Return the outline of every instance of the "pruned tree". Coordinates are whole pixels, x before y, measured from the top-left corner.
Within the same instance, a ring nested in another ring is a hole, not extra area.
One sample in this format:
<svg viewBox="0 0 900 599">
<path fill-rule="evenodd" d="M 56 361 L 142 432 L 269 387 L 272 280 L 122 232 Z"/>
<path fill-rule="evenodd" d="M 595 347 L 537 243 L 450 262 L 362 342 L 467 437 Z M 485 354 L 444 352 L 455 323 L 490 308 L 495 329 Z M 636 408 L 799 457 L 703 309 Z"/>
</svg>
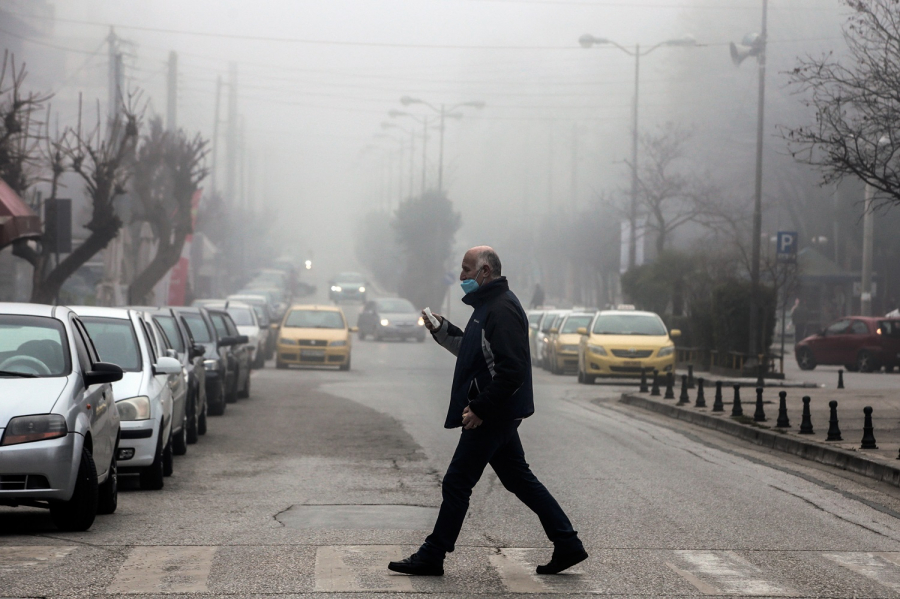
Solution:
<svg viewBox="0 0 900 599">
<path fill-rule="evenodd" d="M 151 120 L 149 129 L 138 150 L 133 170 L 132 189 L 140 207 L 138 218 L 149 223 L 157 244 L 155 256 L 129 285 L 128 294 L 129 302 L 135 304 L 147 302 L 154 286 L 179 261 L 187 236 L 193 232 L 192 201 L 208 171 L 204 164 L 208 142 L 199 133 L 192 138 L 188 138 L 184 131 L 166 132 L 159 117 Z"/>
<path fill-rule="evenodd" d="M 795 160 L 820 168 L 823 183 L 837 182 L 848 176 L 857 177 L 877 190 L 876 205 L 891 205 L 900 203 L 900 49 L 900 5 L 897 0 L 843 0 L 852 12 L 843 28 L 844 38 L 848 48 L 847 55 L 839 57 L 832 53 L 817 57 L 806 57 L 789 73 L 790 83 L 802 97 L 802 101 L 815 115 L 815 123 L 793 128 L 784 126 L 781 130 Z"/>
<path fill-rule="evenodd" d="M 46 139 L 46 122 L 39 118 L 46 108 L 52 95 L 25 91 L 24 84 L 27 77 L 27 71 L 24 64 L 17 66 L 13 55 L 5 50 L 0 68 L 0 178 L 21 197 L 36 182 L 41 178 L 43 169 L 41 164 L 42 144 Z"/>
</svg>

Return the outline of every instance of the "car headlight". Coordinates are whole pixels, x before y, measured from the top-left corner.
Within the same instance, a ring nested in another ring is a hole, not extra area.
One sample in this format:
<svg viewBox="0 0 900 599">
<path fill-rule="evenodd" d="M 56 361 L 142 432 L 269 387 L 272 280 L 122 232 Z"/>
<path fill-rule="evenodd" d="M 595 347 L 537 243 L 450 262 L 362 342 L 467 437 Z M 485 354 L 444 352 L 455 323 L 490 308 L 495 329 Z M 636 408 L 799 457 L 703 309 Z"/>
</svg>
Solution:
<svg viewBox="0 0 900 599">
<path fill-rule="evenodd" d="M 336 341 L 331 341 L 328 346 L 335 347 L 340 347 L 348 345 L 346 340 L 338 340 Z"/>
<path fill-rule="evenodd" d="M 360 286 L 359 288 L 359 292 L 362 293 L 363 293 L 367 290 L 366 289 L 364 286 Z"/>
<path fill-rule="evenodd" d="M 62 415 L 54 414 L 41 414 L 15 417 L 10 420 L 6 428 L 0 445 L 5 446 L 43 440 L 47 440 L 66 436 L 68 432 L 65 419 Z"/>
<path fill-rule="evenodd" d="M 331 287 L 331 291 L 336 292 L 341 292 L 342 290 L 342 288 L 340 286 L 334 285 L 332 286 Z"/>
<path fill-rule="evenodd" d="M 569 352 L 577 352 L 580 346 L 576 345 L 563 345 L 560 347 L 560 351 Z"/>
<path fill-rule="evenodd" d="M 380 321 L 380 325 L 383 326 L 388 326 L 390 323 L 388 319 L 381 319 Z"/>
<path fill-rule="evenodd" d="M 588 344 L 588 350 L 598 355 L 606 356 L 607 354 L 606 350 L 602 346 L 590 344 Z"/>
<path fill-rule="evenodd" d="M 203 361 L 204 370 L 209 371 L 213 371 L 218 370 L 218 361 L 213 359 L 208 359 Z"/>
<path fill-rule="evenodd" d="M 421 317 L 419 317 L 417 321 L 417 325 L 420 326 L 424 326 L 424 319 Z"/>
<path fill-rule="evenodd" d="M 138 396 L 122 400 L 116 402 L 121 421 L 135 421 L 146 420 L 151 417 L 150 400 L 148 396 Z"/>
<path fill-rule="evenodd" d="M 298 341 L 293 339 L 281 338 L 280 337 L 279 342 L 279 343 L 283 345 L 298 345 Z"/>
<path fill-rule="evenodd" d="M 664 347 L 659 350 L 657 356 L 661 358 L 662 357 L 666 357 L 673 354 L 675 349 L 674 346 L 666 346 L 668 347 Z"/>
</svg>

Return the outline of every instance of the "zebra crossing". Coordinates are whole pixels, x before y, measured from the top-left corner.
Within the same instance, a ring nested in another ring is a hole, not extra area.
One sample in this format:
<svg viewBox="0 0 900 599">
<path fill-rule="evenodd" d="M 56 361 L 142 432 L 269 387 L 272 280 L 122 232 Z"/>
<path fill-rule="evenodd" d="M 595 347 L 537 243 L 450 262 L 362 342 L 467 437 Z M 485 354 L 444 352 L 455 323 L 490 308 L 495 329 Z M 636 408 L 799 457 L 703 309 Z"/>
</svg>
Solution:
<svg viewBox="0 0 900 599">
<path fill-rule="evenodd" d="M 534 574 L 535 565 L 547 557 L 548 549 L 471 547 L 459 549 L 468 561 L 480 564 L 489 572 L 488 580 L 468 581 L 472 594 L 495 592 L 541 596 L 575 594 L 683 594 L 688 595 L 786 597 L 825 596 L 842 597 L 857 589 L 869 589 L 862 594 L 888 597 L 900 595 L 900 552 L 845 552 L 837 551 L 801 552 L 815 570 L 800 580 L 785 580 L 785 574 L 764 566 L 748 552 L 720 550 L 654 550 L 654 559 L 646 559 L 642 567 L 655 571 L 631 574 L 636 579 L 652 579 L 662 585 L 658 590 L 630 588 L 621 571 L 612 564 L 619 556 L 610 550 L 594 552 L 594 557 L 561 576 L 543 577 Z M 455 572 L 449 560 L 447 575 L 440 578 L 414 578 L 393 574 L 385 568 L 387 561 L 408 556 L 413 547 L 394 545 L 335 545 L 310 547 L 308 567 L 286 591 L 291 593 L 434 594 L 459 594 L 462 580 L 472 572 L 463 568 Z M 100 585 L 100 595 L 159 595 L 193 593 L 214 594 L 220 592 L 215 581 L 227 575 L 228 564 L 222 553 L 235 554 L 236 547 L 198 546 L 136 546 L 124 549 L 115 573 Z M 84 546 L 45 545 L 41 546 L 0 546 L 0 589 L 19 590 L 14 581 L 35 578 L 37 571 L 84 561 Z M 842 586 L 827 590 L 807 588 L 806 581 L 819 575 L 842 580 Z M 0 597 L 12 596 L 0 590 Z"/>
</svg>

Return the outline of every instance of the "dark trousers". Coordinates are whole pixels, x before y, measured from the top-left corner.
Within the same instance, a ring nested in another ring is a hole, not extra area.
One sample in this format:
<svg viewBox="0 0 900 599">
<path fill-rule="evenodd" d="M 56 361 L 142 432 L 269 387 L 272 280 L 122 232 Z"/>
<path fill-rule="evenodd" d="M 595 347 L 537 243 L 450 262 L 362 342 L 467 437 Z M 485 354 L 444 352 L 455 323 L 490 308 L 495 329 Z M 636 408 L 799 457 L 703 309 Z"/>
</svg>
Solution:
<svg viewBox="0 0 900 599">
<path fill-rule="evenodd" d="M 483 423 L 476 429 L 463 430 L 456 450 L 442 484 L 442 502 L 437 520 L 432 534 L 428 536 L 420 551 L 429 559 L 442 560 L 447 552 L 453 551 L 467 511 L 472 490 L 480 478 L 486 465 L 490 464 L 505 488 L 512 493 L 538 516 L 545 532 L 556 548 L 565 552 L 582 548 L 582 544 L 565 513 L 550 493 L 531 471 L 525 459 L 523 448 L 517 431 L 520 421 Z"/>
</svg>

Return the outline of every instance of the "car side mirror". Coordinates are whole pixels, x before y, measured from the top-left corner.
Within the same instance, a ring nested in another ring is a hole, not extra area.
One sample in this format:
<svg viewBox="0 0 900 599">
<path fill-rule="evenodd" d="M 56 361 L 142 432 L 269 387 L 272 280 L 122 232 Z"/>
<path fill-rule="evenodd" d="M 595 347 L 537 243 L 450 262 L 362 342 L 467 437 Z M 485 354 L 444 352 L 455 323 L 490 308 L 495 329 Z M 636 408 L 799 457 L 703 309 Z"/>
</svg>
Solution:
<svg viewBox="0 0 900 599">
<path fill-rule="evenodd" d="M 245 344 L 249 343 L 249 337 L 246 335 L 240 335 L 236 337 L 236 343 L 239 344 Z"/>
<path fill-rule="evenodd" d="M 680 337 L 682 332 L 678 329 L 672 329 L 669 334 L 671 338 Z"/>
<path fill-rule="evenodd" d="M 178 360 L 167 356 L 163 357 L 160 357 L 157 362 L 153 367 L 153 374 L 157 375 L 160 374 L 170 375 L 175 374 L 180 374 L 182 370 L 182 365 Z"/>
<path fill-rule="evenodd" d="M 122 379 L 124 372 L 121 367 L 115 364 L 103 362 L 95 362 L 92 370 L 84 373 L 84 381 L 86 387 L 98 384 L 110 383 L 118 381 Z"/>
<path fill-rule="evenodd" d="M 587 328 L 583 327 L 579 327 L 576 332 L 580 335 L 587 335 L 588 333 Z"/>
<path fill-rule="evenodd" d="M 352 326 L 350 327 L 349 328 L 349 332 L 358 332 L 358 330 L 359 330 L 357 326 Z"/>
<path fill-rule="evenodd" d="M 190 360 L 194 360 L 196 358 L 201 357 L 205 355 L 205 347 L 198 345 L 193 345 L 189 350 L 189 354 Z"/>
<path fill-rule="evenodd" d="M 555 334 L 559 332 L 559 329 L 555 327 L 554 327 L 549 330 L 550 335 L 551 334 Z"/>
</svg>

